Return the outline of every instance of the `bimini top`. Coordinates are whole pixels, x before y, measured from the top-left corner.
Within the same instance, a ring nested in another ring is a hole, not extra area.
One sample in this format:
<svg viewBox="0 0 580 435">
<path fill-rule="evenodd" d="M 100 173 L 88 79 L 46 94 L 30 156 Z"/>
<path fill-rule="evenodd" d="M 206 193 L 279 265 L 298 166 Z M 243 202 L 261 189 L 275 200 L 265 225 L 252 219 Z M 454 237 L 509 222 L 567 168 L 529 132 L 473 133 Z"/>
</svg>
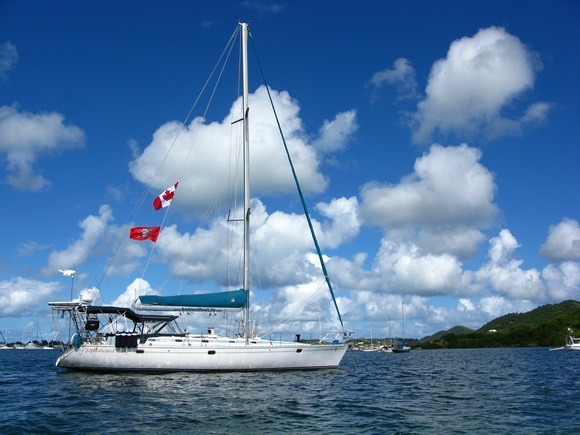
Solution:
<svg viewBox="0 0 580 435">
<path fill-rule="evenodd" d="M 135 313 L 131 308 L 111 306 L 87 306 L 79 309 L 79 311 L 89 314 L 113 314 L 123 316 L 135 323 L 154 322 L 168 322 L 176 319 L 180 316 L 172 315 L 155 315 Z"/>
<path fill-rule="evenodd" d="M 171 296 L 158 296 L 150 295 L 138 296 L 142 305 L 148 305 L 164 307 L 187 308 L 206 308 L 229 309 L 239 309 L 244 307 L 247 301 L 247 296 L 244 290 L 225 291 L 224 292 L 201 294 L 195 294 Z"/>
</svg>

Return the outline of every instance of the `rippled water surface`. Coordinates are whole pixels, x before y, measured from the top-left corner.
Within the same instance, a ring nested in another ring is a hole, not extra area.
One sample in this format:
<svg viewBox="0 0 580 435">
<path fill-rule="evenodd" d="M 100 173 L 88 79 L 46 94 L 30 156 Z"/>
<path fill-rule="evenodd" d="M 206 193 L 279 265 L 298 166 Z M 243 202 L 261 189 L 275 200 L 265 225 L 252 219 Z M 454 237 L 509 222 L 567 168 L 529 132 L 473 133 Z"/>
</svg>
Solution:
<svg viewBox="0 0 580 435">
<path fill-rule="evenodd" d="M 67 372 L 54 367 L 58 351 L 0 350 L 0 433 L 215 433 L 246 434 L 267 433 L 368 434 L 391 433 L 563 433 L 580 434 L 580 353 L 550 352 L 546 348 L 413 351 L 407 354 L 347 352 L 339 369 L 310 372 L 216 373 L 205 374 L 179 373 L 157 375 L 127 374 L 94 374 Z"/>
</svg>

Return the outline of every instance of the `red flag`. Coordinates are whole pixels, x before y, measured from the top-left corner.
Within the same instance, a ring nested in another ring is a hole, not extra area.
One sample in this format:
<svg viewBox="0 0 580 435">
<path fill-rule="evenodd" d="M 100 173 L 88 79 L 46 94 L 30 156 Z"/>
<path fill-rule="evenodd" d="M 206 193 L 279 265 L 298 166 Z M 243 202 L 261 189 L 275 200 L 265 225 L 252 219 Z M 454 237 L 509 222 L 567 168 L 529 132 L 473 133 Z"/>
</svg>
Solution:
<svg viewBox="0 0 580 435">
<path fill-rule="evenodd" d="M 164 191 L 164 192 L 154 199 L 153 204 L 154 209 L 157 210 L 169 206 L 174 196 L 176 188 L 177 188 L 179 181 L 172 186 Z"/>
<path fill-rule="evenodd" d="M 156 227 L 135 227 L 130 229 L 130 238 L 136 240 L 146 240 L 148 239 L 156 243 L 161 227 L 159 226 Z"/>
</svg>

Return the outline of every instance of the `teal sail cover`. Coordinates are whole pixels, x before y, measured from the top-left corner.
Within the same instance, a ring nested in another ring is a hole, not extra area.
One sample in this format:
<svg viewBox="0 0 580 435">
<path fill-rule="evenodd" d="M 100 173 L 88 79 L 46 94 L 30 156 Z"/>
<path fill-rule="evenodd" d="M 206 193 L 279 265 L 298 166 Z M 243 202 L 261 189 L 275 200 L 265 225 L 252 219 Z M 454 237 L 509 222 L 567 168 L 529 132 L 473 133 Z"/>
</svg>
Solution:
<svg viewBox="0 0 580 435">
<path fill-rule="evenodd" d="M 242 290 L 236 290 L 224 292 L 201 294 L 195 294 L 171 296 L 160 296 L 150 295 L 138 296 L 143 305 L 149 305 L 169 307 L 216 308 L 220 308 L 239 309 L 245 306 L 247 299 L 246 292 Z"/>
</svg>

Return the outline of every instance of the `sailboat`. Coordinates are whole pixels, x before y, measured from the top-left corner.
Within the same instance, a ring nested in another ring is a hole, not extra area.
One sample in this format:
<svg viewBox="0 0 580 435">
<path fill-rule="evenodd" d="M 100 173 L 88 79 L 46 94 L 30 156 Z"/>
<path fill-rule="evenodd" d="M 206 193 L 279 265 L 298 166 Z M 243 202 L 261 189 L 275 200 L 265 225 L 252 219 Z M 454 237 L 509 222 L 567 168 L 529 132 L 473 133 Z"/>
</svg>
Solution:
<svg viewBox="0 0 580 435">
<path fill-rule="evenodd" d="M 370 338 L 370 347 L 361 349 L 366 352 L 372 352 L 381 351 L 382 349 L 383 348 L 379 345 L 381 344 L 374 345 L 373 342 L 373 338 L 372 325 L 370 328 L 371 337 Z"/>
<path fill-rule="evenodd" d="M 390 314 L 388 317 L 388 321 L 389 339 L 389 344 L 384 346 L 383 347 L 383 352 L 392 352 L 393 350 L 393 341 L 391 327 L 391 323 Z"/>
<path fill-rule="evenodd" d="M 250 203 L 249 156 L 248 58 L 247 49 L 249 33 L 248 23 L 240 22 L 242 71 L 242 113 L 244 180 L 243 283 L 241 289 L 215 293 L 166 296 L 142 295 L 133 307 L 96 306 L 89 300 L 75 300 L 49 303 L 53 309 L 68 314 L 76 330 L 71 339 L 68 347 L 56 362 L 56 366 L 70 370 L 106 372 L 115 371 L 150 372 L 189 371 L 237 371 L 325 369 L 338 367 L 349 346 L 347 341 L 351 334 L 345 330 L 319 246 L 312 231 L 322 270 L 329 288 L 343 330 L 314 343 L 301 341 L 298 333 L 295 341 L 283 341 L 271 338 L 261 338 L 251 326 L 250 311 Z M 180 313 L 189 312 L 215 313 L 230 310 L 243 311 L 242 332 L 229 337 L 218 335 L 213 327 L 201 333 L 184 332 L 177 321 Z M 311 231 L 312 227 L 302 195 L 301 198 Z"/>
<path fill-rule="evenodd" d="M 0 342 L 0 350 L 4 350 L 13 349 L 13 347 L 8 345 L 8 344 L 4 336 L 0 330 L 0 337 L 2 338 L 2 342 Z"/>
<path fill-rule="evenodd" d="M 20 346 L 16 346 L 15 349 L 28 350 L 45 350 L 46 348 L 41 344 L 42 340 L 42 336 L 38 322 L 36 324 L 36 340 L 32 340 L 30 341 L 25 345 Z"/>
<path fill-rule="evenodd" d="M 401 303 L 402 321 L 402 330 L 403 336 L 400 343 L 398 343 L 393 346 L 391 351 L 394 353 L 406 353 L 410 352 L 411 348 L 405 345 L 405 336 L 404 315 L 404 305 L 405 304 Z"/>
</svg>

